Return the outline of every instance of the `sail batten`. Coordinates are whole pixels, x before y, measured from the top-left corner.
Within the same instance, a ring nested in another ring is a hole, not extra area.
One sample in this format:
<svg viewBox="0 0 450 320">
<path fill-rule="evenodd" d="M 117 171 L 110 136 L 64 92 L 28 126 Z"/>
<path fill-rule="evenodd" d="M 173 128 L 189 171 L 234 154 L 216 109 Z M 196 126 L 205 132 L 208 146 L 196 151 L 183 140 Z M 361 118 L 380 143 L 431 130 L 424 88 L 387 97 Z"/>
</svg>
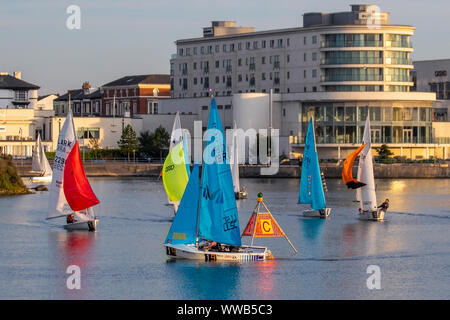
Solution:
<svg viewBox="0 0 450 320">
<path fill-rule="evenodd" d="M 313 119 L 310 117 L 305 143 L 305 149 L 302 163 L 300 187 L 299 192 L 299 203 L 304 204 L 310 204 L 312 209 L 319 210 L 326 208 L 326 204 L 322 180 L 315 141 Z"/>
</svg>

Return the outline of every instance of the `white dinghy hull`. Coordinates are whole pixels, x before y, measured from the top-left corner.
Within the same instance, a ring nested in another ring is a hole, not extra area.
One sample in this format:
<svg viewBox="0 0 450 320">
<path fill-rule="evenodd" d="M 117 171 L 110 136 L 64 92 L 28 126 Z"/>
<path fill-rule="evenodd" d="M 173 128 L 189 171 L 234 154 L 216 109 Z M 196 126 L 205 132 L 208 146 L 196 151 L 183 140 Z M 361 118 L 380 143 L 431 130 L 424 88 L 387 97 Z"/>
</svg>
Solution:
<svg viewBox="0 0 450 320">
<path fill-rule="evenodd" d="M 51 183 L 52 181 L 52 175 L 48 176 L 41 176 L 31 177 L 31 182 L 35 183 L 38 182 L 46 182 Z"/>
<path fill-rule="evenodd" d="M 331 210 L 331 208 L 325 208 L 322 210 L 304 210 L 303 212 L 303 216 L 305 217 L 320 218 L 324 218 L 324 219 L 329 217 Z"/>
<path fill-rule="evenodd" d="M 246 246 L 241 247 L 239 252 L 227 252 L 204 250 L 199 249 L 194 245 L 177 245 L 165 244 L 166 252 L 167 256 L 171 259 L 183 259 L 207 261 L 228 261 L 233 262 L 256 261 L 270 260 L 273 259 L 272 253 L 266 247 Z"/>
<path fill-rule="evenodd" d="M 359 212 L 358 217 L 361 220 L 380 221 L 383 221 L 386 211 L 387 210 L 379 209 L 376 211 L 371 211 L 363 210 Z"/>
<path fill-rule="evenodd" d="M 95 220 L 84 221 L 76 222 L 64 225 L 64 227 L 66 230 L 70 230 L 89 231 L 97 231 L 98 219 L 93 219 Z"/>
</svg>

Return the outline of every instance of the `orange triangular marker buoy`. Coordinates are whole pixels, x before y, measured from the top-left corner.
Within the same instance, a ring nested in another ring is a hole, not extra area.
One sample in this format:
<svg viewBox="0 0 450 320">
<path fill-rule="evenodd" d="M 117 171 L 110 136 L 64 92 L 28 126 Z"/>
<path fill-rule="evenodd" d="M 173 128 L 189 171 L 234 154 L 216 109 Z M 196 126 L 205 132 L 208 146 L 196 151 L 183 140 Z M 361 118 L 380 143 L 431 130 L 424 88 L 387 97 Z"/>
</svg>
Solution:
<svg viewBox="0 0 450 320">
<path fill-rule="evenodd" d="M 241 237 L 246 236 L 252 236 L 252 246 L 253 244 L 253 238 L 258 237 L 285 237 L 295 252 L 296 253 L 298 252 L 292 244 L 284 232 L 278 224 L 262 200 L 262 193 L 260 197 L 258 194 L 258 201 L 256 206 L 243 233 Z M 262 206 L 266 211 L 260 212 Z"/>
</svg>

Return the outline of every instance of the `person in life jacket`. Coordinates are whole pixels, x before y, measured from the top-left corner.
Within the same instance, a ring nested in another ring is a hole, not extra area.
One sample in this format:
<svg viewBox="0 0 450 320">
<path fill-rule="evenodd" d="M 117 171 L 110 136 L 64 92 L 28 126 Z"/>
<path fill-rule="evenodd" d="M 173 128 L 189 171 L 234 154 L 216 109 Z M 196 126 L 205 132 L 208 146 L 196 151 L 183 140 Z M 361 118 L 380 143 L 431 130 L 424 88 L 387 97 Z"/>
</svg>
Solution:
<svg viewBox="0 0 450 320">
<path fill-rule="evenodd" d="M 68 215 L 66 220 L 68 224 L 71 223 L 75 222 L 74 221 L 74 216 L 75 215 L 71 214 L 69 215 Z"/>
<path fill-rule="evenodd" d="M 379 206 L 377 207 L 380 208 L 383 210 L 387 210 L 389 206 L 389 199 L 387 199 Z"/>
</svg>

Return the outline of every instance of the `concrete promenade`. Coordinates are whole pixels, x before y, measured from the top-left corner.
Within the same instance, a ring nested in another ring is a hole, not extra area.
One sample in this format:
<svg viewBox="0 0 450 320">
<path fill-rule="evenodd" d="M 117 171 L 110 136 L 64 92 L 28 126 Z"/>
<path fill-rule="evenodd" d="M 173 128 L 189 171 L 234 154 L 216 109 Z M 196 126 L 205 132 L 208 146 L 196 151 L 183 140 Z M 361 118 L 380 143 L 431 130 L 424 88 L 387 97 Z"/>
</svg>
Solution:
<svg viewBox="0 0 450 320">
<path fill-rule="evenodd" d="M 378 164 L 374 163 L 374 170 L 375 178 L 450 178 L 450 169 L 448 163 L 443 164 L 441 163 L 406 163 Z M 101 161 L 97 162 L 86 162 L 84 165 L 87 177 L 121 177 L 134 176 L 159 177 L 162 168 L 162 164 L 146 163 L 132 163 L 112 161 Z M 300 167 L 297 165 L 280 165 L 277 175 L 267 176 L 262 176 L 260 173 L 261 165 L 242 165 L 240 168 L 240 177 L 245 178 L 298 178 L 300 175 Z M 342 164 L 338 165 L 335 163 L 320 164 L 326 178 L 341 178 Z M 16 163 L 19 174 L 23 177 L 32 176 L 31 169 L 31 164 L 22 164 L 19 159 Z M 355 165 L 352 172 L 356 178 L 357 167 Z"/>
</svg>

